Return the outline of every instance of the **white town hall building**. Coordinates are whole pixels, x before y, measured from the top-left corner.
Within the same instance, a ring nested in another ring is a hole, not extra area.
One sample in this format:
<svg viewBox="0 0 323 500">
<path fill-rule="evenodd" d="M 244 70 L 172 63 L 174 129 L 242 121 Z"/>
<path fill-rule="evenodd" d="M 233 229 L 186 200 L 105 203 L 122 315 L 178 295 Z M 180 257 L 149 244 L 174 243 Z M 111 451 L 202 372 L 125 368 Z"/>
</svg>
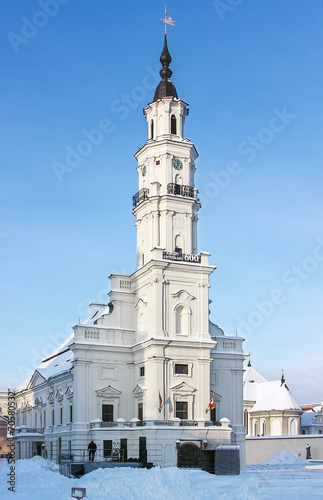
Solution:
<svg viewBox="0 0 323 500">
<path fill-rule="evenodd" d="M 124 459 L 146 456 L 146 461 L 163 466 L 174 466 L 180 462 L 181 451 L 187 446 L 194 447 L 196 460 L 203 449 L 211 450 L 220 444 L 240 445 L 241 466 L 245 464 L 245 430 L 243 424 L 243 338 L 225 336 L 222 330 L 209 321 L 209 276 L 216 268 L 209 263 L 209 253 L 197 251 L 197 224 L 200 205 L 194 180 L 197 152 L 193 143 L 184 136 L 184 124 L 188 111 L 188 104 L 179 98 L 171 80 L 170 57 L 166 35 L 161 59 L 161 79 L 152 102 L 143 110 L 148 124 L 148 141 L 136 154 L 139 185 L 138 193 L 133 197 L 133 213 L 136 219 L 137 239 L 137 268 L 131 275 L 115 274 L 110 275 L 111 290 L 106 304 L 90 303 L 90 316 L 83 324 L 75 325 L 73 334 L 17 388 L 16 453 L 20 458 L 28 458 L 37 453 L 57 461 L 61 453 L 70 453 L 79 460 L 87 460 L 87 445 L 92 439 L 97 445 L 96 460 L 108 460 L 121 453 Z M 214 409 L 209 411 L 210 397 L 213 397 Z"/>
</svg>

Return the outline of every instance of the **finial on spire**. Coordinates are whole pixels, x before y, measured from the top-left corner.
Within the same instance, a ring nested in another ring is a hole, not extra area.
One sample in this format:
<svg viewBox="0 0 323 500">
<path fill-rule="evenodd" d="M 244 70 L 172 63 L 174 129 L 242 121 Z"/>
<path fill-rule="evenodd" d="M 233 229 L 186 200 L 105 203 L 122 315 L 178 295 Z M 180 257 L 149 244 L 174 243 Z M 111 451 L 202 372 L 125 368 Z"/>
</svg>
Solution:
<svg viewBox="0 0 323 500">
<path fill-rule="evenodd" d="M 167 35 L 167 24 L 173 26 L 175 26 L 175 22 L 171 17 L 167 18 L 167 9 L 165 4 L 165 18 L 161 19 L 161 20 L 165 25 L 165 35 Z"/>
<path fill-rule="evenodd" d="M 168 49 L 167 40 L 167 35 L 166 28 L 167 24 L 175 26 L 175 22 L 173 21 L 171 17 L 167 18 L 167 11 L 165 6 L 165 19 L 161 19 L 165 24 L 165 34 L 163 50 L 160 59 L 162 65 L 162 69 L 160 71 L 160 75 L 162 79 L 157 88 L 155 94 L 154 98 L 154 102 L 164 97 L 173 97 L 178 98 L 176 90 L 173 84 L 170 79 L 172 75 L 172 71 L 169 67 L 172 60 L 171 56 Z"/>
</svg>

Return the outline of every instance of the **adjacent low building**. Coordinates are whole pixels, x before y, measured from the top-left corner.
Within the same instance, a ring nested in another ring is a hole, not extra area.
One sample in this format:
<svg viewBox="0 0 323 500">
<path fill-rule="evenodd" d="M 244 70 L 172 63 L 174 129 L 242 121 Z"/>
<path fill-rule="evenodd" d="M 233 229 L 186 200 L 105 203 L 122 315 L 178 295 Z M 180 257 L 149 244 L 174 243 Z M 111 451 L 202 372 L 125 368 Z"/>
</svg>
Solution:
<svg viewBox="0 0 323 500">
<path fill-rule="evenodd" d="M 301 434 L 323 434 L 323 403 L 320 404 L 302 405 L 303 412 L 301 419 Z"/>
<path fill-rule="evenodd" d="M 303 412 L 302 408 L 298 405 L 286 384 L 284 377 L 276 381 L 268 381 L 252 367 L 250 361 L 244 372 L 244 387 L 243 391 L 244 404 L 244 423 L 247 436 L 288 436 L 299 435 L 301 431 L 301 416 Z"/>
</svg>

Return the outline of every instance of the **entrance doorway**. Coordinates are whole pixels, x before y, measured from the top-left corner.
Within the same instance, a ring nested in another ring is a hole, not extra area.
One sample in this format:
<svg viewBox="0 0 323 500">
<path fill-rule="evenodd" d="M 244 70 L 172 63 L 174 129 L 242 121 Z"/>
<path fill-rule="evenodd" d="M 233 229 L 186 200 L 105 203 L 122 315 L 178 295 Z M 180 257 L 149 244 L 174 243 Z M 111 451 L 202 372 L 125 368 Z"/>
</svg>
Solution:
<svg viewBox="0 0 323 500">
<path fill-rule="evenodd" d="M 177 466 L 182 467 L 199 468 L 201 465 L 201 451 L 200 446 L 191 442 L 183 443 L 180 447 L 178 451 Z"/>
</svg>

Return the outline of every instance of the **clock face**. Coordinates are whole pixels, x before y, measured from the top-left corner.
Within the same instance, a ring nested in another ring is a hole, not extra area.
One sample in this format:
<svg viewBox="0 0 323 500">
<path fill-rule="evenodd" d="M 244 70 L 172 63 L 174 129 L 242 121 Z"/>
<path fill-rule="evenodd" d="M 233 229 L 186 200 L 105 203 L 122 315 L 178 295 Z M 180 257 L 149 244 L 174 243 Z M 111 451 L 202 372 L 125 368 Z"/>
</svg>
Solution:
<svg viewBox="0 0 323 500">
<path fill-rule="evenodd" d="M 144 165 L 142 169 L 142 175 L 143 177 L 146 176 L 147 170 L 146 166 Z"/>
<path fill-rule="evenodd" d="M 177 170 L 181 170 L 183 168 L 183 164 L 181 160 L 177 158 L 174 157 L 173 160 L 173 167 Z"/>
</svg>

